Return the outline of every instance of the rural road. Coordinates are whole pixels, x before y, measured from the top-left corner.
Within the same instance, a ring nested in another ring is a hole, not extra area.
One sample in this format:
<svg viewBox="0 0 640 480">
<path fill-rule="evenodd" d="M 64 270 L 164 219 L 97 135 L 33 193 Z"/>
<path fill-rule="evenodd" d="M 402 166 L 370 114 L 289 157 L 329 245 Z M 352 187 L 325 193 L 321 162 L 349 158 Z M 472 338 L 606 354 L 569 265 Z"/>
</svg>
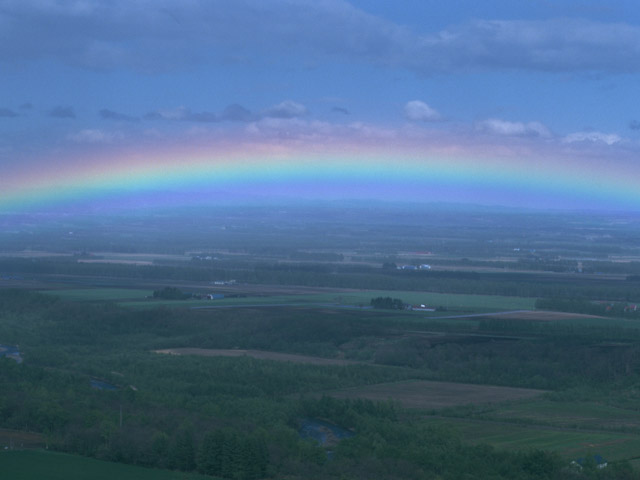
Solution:
<svg viewBox="0 0 640 480">
<path fill-rule="evenodd" d="M 499 315 L 504 315 L 520 313 L 527 313 L 535 311 L 533 310 L 510 310 L 512 311 L 491 312 L 487 313 L 469 314 L 448 316 L 430 317 L 424 317 L 430 319 L 453 319 L 466 318 L 481 317 Z"/>
</svg>

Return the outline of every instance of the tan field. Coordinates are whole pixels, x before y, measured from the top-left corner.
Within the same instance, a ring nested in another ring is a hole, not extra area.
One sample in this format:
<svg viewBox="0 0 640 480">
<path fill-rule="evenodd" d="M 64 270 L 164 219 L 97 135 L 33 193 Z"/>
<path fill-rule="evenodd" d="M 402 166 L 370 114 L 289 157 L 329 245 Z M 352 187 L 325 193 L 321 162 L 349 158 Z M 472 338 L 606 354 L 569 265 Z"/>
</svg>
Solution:
<svg viewBox="0 0 640 480">
<path fill-rule="evenodd" d="M 536 311 L 507 312 L 499 314 L 501 318 L 540 321 L 554 321 L 570 319 L 587 318 L 600 318 L 604 319 L 606 317 L 585 314 L 551 311 L 536 310 Z"/>
<path fill-rule="evenodd" d="M 247 356 L 258 359 L 284 361 L 317 365 L 347 365 L 360 364 L 360 362 L 338 359 L 332 359 L 292 354 L 255 350 L 229 349 L 211 349 L 189 348 L 179 348 L 175 349 L 155 350 L 156 353 L 175 355 L 188 355 L 209 356 L 214 357 L 218 356 L 229 357 L 238 357 Z"/>
<path fill-rule="evenodd" d="M 494 403 L 531 398 L 542 394 L 546 391 L 531 389 L 445 382 L 414 380 L 380 384 L 323 392 L 324 395 L 344 399 L 362 398 L 377 401 L 394 400 L 406 408 L 435 409 L 460 405 L 473 404 Z"/>
</svg>

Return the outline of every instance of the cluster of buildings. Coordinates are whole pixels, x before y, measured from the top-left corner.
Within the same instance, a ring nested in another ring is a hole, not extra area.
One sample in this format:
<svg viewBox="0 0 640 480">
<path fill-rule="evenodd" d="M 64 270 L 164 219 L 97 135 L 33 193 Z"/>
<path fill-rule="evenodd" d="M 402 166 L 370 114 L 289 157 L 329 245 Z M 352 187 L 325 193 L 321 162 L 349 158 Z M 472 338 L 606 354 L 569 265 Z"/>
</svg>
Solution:
<svg viewBox="0 0 640 480">
<path fill-rule="evenodd" d="M 237 283 L 236 280 L 230 280 L 226 281 L 220 280 L 218 280 L 211 283 L 214 285 L 219 286 L 223 286 L 234 285 Z"/>
<path fill-rule="evenodd" d="M 399 270 L 411 270 L 415 271 L 420 270 L 431 270 L 432 267 L 428 264 L 423 264 L 419 265 L 401 265 L 396 268 Z"/>
</svg>

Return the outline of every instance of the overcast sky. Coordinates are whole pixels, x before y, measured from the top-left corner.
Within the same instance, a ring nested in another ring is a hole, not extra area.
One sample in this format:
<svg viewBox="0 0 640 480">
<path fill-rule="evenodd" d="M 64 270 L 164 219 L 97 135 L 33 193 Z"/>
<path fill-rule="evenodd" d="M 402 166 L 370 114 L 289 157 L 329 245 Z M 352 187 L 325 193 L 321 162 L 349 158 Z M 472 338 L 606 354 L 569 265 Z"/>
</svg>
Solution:
<svg viewBox="0 0 640 480">
<path fill-rule="evenodd" d="M 447 138 L 453 144 L 463 143 L 501 145 L 524 144 L 530 149 L 597 151 L 602 157 L 640 154 L 640 7 L 635 0 L 484 0 L 404 0 L 394 2 L 383 0 L 0 0 L 0 161 L 4 165 L 86 149 L 136 147 L 157 141 L 178 143 L 219 137 L 250 138 L 357 135 L 371 137 Z"/>
</svg>

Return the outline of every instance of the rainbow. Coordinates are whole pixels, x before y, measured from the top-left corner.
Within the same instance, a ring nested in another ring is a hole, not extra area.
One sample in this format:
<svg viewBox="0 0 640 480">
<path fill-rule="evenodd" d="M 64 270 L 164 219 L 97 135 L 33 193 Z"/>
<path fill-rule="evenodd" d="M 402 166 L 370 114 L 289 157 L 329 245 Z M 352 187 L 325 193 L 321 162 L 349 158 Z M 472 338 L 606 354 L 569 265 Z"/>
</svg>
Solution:
<svg viewBox="0 0 640 480">
<path fill-rule="evenodd" d="M 459 148 L 426 148 L 414 145 L 366 145 L 356 142 L 333 145 L 284 145 L 265 142 L 215 145 L 133 151 L 108 151 L 102 154 L 71 156 L 55 163 L 31 162 L 22 167 L 0 167 L 0 212 L 44 210 L 62 210 L 80 205 L 160 205 L 164 203 L 178 203 L 263 202 L 268 199 L 388 200 L 414 202 L 451 202 L 564 209 L 640 210 L 640 191 L 637 187 L 640 167 L 631 162 L 621 162 L 613 166 L 610 161 L 526 152 L 494 151 L 479 153 Z"/>
</svg>

